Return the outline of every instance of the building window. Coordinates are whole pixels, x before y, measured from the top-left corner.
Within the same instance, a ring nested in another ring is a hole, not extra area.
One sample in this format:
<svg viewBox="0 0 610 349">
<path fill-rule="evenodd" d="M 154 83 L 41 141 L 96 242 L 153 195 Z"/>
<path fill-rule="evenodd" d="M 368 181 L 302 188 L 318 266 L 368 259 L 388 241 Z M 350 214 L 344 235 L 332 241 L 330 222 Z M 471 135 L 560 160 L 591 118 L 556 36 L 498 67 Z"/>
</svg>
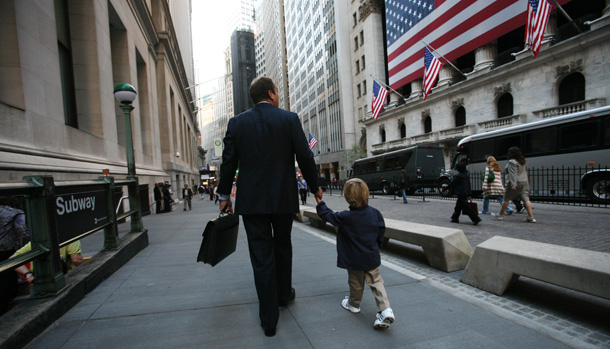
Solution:
<svg viewBox="0 0 610 349">
<path fill-rule="evenodd" d="M 361 86 L 359 83 L 357 86 L 358 98 L 361 97 L 362 93 L 361 95 Z"/>
<path fill-rule="evenodd" d="M 355 48 L 354 51 L 355 51 L 359 48 L 358 39 L 356 36 L 354 39 Z"/>
<path fill-rule="evenodd" d="M 362 66 L 362 70 L 364 70 L 366 66 L 365 60 L 365 56 L 363 54 L 361 58 Z"/>
<path fill-rule="evenodd" d="M 380 131 L 380 135 L 381 143 L 387 142 L 386 141 L 386 133 L 384 128 L 381 128 Z"/>
<path fill-rule="evenodd" d="M 362 82 L 363 90 L 363 95 L 366 95 L 367 93 L 367 86 L 366 81 L 364 81 Z"/>
<path fill-rule="evenodd" d="M 571 73 L 563 78 L 560 83 L 558 88 L 559 96 L 559 105 L 563 105 L 566 104 L 585 100 L 585 80 L 584 76 L 580 73 Z"/>
<path fill-rule="evenodd" d="M 56 27 L 58 43 L 58 48 L 60 71 L 64 112 L 64 120 L 66 125 L 77 128 L 78 124 L 75 88 L 70 31 L 68 4 L 68 0 L 56 0 L 55 5 Z"/>
<path fill-rule="evenodd" d="M 400 129 L 400 133 L 401 139 L 406 138 L 406 126 L 404 122 L 402 124 L 401 122 Z"/>
<path fill-rule="evenodd" d="M 357 61 L 355 62 L 356 70 L 356 74 L 359 74 L 360 70 L 360 65 L 359 61 Z"/>
<path fill-rule="evenodd" d="M 462 105 L 455 110 L 455 126 L 457 127 L 464 126 L 466 123 L 466 112 L 464 107 Z"/>
<path fill-rule="evenodd" d="M 498 98 L 497 107 L 498 118 L 506 117 L 508 116 L 512 116 L 513 114 L 513 98 L 511 94 L 509 93 L 505 93 Z"/>
<path fill-rule="evenodd" d="M 432 132 L 432 128 L 431 117 L 427 115 L 423 122 L 424 130 L 424 132 L 425 134 L 430 133 Z"/>
<path fill-rule="evenodd" d="M 357 24 L 357 12 L 354 12 L 353 15 L 353 22 L 354 22 L 353 24 L 354 28 Z"/>
<path fill-rule="evenodd" d="M 364 43 L 364 35 L 362 30 L 360 33 L 360 45 L 363 45 Z"/>
</svg>

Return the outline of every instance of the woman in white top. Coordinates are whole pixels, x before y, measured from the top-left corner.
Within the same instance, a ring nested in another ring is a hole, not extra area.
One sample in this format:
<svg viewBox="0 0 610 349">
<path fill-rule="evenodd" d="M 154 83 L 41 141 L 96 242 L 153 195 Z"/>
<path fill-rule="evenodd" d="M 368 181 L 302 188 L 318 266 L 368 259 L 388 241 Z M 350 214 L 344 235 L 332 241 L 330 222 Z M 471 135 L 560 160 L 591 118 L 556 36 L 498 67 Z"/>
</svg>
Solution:
<svg viewBox="0 0 610 349">
<path fill-rule="evenodd" d="M 532 223 L 537 223 L 533 216 L 532 206 L 530 201 L 529 194 L 530 189 L 528 179 L 526 161 L 523 155 L 518 147 L 512 147 L 508 149 L 507 157 L 509 160 L 505 168 L 505 185 L 504 202 L 500 211 L 496 219 L 503 220 L 503 215 L 510 201 L 517 199 L 522 200 L 526 209 L 528 216 L 525 222 Z"/>
</svg>

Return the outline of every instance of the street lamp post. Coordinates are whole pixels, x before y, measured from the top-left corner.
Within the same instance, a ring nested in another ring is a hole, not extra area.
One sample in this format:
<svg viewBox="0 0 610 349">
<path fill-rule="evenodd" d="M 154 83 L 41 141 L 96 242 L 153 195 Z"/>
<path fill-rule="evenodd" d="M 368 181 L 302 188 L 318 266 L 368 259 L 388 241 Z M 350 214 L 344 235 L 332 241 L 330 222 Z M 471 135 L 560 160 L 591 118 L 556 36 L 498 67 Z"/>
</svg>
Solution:
<svg viewBox="0 0 610 349">
<path fill-rule="evenodd" d="M 131 217 L 131 231 L 141 231 L 143 227 L 141 216 L 141 212 L 139 208 L 139 184 L 136 175 L 135 160 L 133 142 L 131 120 L 131 112 L 134 108 L 132 104 L 138 94 L 132 85 L 125 83 L 117 85 L 114 90 L 114 96 L 120 103 L 119 107 L 123 110 L 125 121 L 126 145 L 127 170 L 128 174 L 127 179 L 134 182 L 128 186 L 128 191 L 130 211 L 136 211 Z"/>
<path fill-rule="evenodd" d="M 125 122 L 126 142 L 126 150 L 128 173 L 128 179 L 134 179 L 136 174 L 132 132 L 131 121 L 131 111 L 135 108 L 131 105 L 135 99 L 137 94 L 135 89 L 129 84 L 123 83 L 117 85 L 114 90 L 115 97 L 120 103 L 119 107 L 123 110 Z"/>
</svg>

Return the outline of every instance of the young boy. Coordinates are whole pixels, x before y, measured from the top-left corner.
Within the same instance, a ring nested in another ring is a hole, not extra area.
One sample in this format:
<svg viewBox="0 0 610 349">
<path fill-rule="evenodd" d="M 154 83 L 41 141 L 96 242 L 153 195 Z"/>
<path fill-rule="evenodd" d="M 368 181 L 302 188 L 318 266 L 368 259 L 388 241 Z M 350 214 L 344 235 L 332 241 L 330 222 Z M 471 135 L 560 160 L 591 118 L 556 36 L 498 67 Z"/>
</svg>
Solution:
<svg viewBox="0 0 610 349">
<path fill-rule="evenodd" d="M 365 182 L 355 177 L 344 184 L 344 196 L 349 205 L 350 211 L 333 212 L 322 200 L 322 196 L 316 196 L 317 206 L 317 214 L 324 220 L 339 228 L 337 235 L 337 267 L 348 270 L 348 282 L 350 289 L 350 295 L 345 297 L 342 302 L 342 307 L 353 313 L 359 313 L 365 281 L 371 289 L 375 298 L 378 310 L 374 324 L 374 329 L 386 329 L 394 322 L 395 318 L 388 299 L 384 284 L 378 269 L 380 262 L 380 254 L 379 249 L 383 242 L 385 230 L 384 218 L 378 210 L 368 205 L 369 190 Z"/>
<path fill-rule="evenodd" d="M 453 215 L 451 217 L 451 222 L 455 223 L 459 223 L 459 217 L 462 211 L 471 219 L 474 225 L 478 225 L 481 221 L 477 214 L 468 204 L 468 199 L 471 195 L 470 178 L 466 168 L 466 164 L 460 161 L 456 166 L 458 174 L 454 176 L 452 182 L 444 189 L 447 190 L 453 189 L 454 193 L 457 197 Z"/>
</svg>

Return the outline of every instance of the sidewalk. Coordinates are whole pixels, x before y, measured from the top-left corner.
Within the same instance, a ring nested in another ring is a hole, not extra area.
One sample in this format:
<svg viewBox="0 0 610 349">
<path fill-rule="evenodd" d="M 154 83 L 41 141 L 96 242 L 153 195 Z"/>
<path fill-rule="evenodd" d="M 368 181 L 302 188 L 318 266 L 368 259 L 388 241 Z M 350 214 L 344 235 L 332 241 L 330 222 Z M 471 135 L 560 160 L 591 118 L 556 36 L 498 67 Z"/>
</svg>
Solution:
<svg viewBox="0 0 610 349">
<path fill-rule="evenodd" d="M 347 272 L 336 267 L 336 254 L 333 235 L 295 221 L 293 229 L 293 285 L 296 290 L 296 300 L 281 311 L 276 336 L 267 339 L 258 323 L 258 306 L 243 224 L 240 228 L 237 251 L 214 268 L 195 262 L 205 222 L 217 216 L 218 206 L 195 198 L 192 211 L 183 212 L 181 206 L 169 214 L 153 215 L 144 218 L 150 245 L 101 284 L 42 334 L 29 343 L 28 348 L 161 348 L 242 347 L 261 348 L 331 348 L 398 347 L 421 348 L 478 347 L 511 348 L 532 347 L 545 348 L 610 346 L 610 337 L 601 334 L 596 345 L 582 340 L 578 333 L 574 336 L 506 310 L 501 297 L 488 297 L 499 300 L 497 306 L 477 294 L 482 293 L 463 284 L 453 287 L 456 280 L 451 275 L 433 270 L 416 258 L 406 258 L 395 251 L 382 254 L 383 264 L 380 268 L 397 320 L 388 331 L 373 330 L 376 309 L 370 289 L 365 291 L 360 314 L 352 314 L 342 309 L 340 303 L 348 291 Z"/>
</svg>

